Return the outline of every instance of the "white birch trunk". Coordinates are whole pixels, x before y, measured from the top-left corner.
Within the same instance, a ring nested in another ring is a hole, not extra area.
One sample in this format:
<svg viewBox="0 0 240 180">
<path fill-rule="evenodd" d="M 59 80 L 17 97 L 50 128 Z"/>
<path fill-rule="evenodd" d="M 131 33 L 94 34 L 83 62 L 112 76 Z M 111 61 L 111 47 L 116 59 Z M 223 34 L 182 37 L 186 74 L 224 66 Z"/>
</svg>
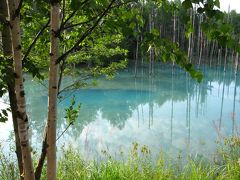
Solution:
<svg viewBox="0 0 240 180">
<path fill-rule="evenodd" d="M 48 105 L 48 117 L 47 138 L 47 142 L 48 146 L 47 151 L 47 179 L 50 180 L 55 180 L 56 178 L 56 132 L 57 110 L 57 103 L 58 81 L 58 64 L 56 64 L 57 59 L 59 55 L 59 39 L 60 38 L 56 37 L 56 33 L 59 29 L 60 21 L 59 16 L 60 18 L 60 7 L 59 3 L 53 3 L 51 6 L 51 33 L 52 31 L 51 38 L 50 60 L 49 77 L 49 89 L 48 94 L 49 92 Z"/>
<path fill-rule="evenodd" d="M 23 81 L 22 62 L 21 43 L 20 22 L 20 15 L 16 10 L 19 6 L 19 0 L 11 1 L 9 0 L 9 10 L 11 18 L 10 24 L 11 24 L 12 45 L 13 53 L 14 66 L 15 84 L 15 89 L 17 104 L 17 115 L 18 129 L 23 158 L 24 174 L 23 173 L 24 179 L 30 180 L 34 180 L 35 179 L 33 166 L 31 154 L 31 148 L 29 142 L 29 136 L 28 132 L 29 128 L 28 118 L 26 112 L 26 105 L 24 87 Z"/>
</svg>

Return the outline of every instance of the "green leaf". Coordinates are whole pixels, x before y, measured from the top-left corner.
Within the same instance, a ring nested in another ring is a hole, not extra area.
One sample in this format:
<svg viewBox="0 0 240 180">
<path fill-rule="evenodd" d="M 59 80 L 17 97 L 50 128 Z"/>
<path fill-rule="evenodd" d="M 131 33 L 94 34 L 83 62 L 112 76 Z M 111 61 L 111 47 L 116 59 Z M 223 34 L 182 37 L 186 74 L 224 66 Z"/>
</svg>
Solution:
<svg viewBox="0 0 240 180">
<path fill-rule="evenodd" d="M 81 3 L 81 1 L 80 0 L 71 0 L 70 7 L 71 5 L 72 10 L 76 11 L 76 9 L 77 11 L 79 7 Z"/>
<path fill-rule="evenodd" d="M 219 0 L 215 0 L 215 3 L 214 3 L 216 7 L 220 8 L 220 1 Z"/>
<path fill-rule="evenodd" d="M 131 29 L 135 29 L 136 25 L 136 23 L 135 22 L 131 22 L 129 26 Z"/>
<path fill-rule="evenodd" d="M 192 0 L 186 0 L 182 2 L 183 7 L 187 9 L 192 8 L 193 8 L 191 1 Z"/>
<path fill-rule="evenodd" d="M 159 36 L 160 35 L 159 31 L 155 28 L 152 29 L 152 34 L 155 36 Z"/>
</svg>

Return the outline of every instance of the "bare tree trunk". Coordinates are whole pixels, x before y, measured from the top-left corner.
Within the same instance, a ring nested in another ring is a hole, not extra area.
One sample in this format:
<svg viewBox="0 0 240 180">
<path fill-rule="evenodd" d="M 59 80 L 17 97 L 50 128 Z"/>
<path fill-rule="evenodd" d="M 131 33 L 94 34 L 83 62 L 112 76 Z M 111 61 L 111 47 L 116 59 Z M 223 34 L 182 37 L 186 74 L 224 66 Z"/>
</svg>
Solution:
<svg viewBox="0 0 240 180">
<path fill-rule="evenodd" d="M 174 10 L 174 12 L 173 19 L 174 17 L 173 22 L 173 41 L 175 44 L 176 40 L 176 13 Z"/>
<path fill-rule="evenodd" d="M 202 57 L 203 45 L 203 35 L 201 30 L 199 26 L 199 41 L 198 39 L 199 43 L 199 47 L 200 51 L 199 49 L 199 55 L 198 66 L 200 66 Z M 200 25 L 202 21 L 202 16 L 200 16 L 199 23 Z"/>
<path fill-rule="evenodd" d="M 176 13 L 174 10 L 174 12 L 173 19 L 174 17 L 173 22 L 173 42 L 176 43 Z M 173 67 L 175 64 L 174 60 L 172 63 Z"/>
<path fill-rule="evenodd" d="M 49 92 L 48 105 L 48 114 L 47 135 L 47 179 L 50 180 L 55 180 L 56 178 L 56 132 L 57 110 L 57 104 L 58 82 L 58 68 L 57 59 L 59 55 L 59 39 L 56 32 L 59 30 L 60 20 L 60 5 L 58 0 L 52 0 L 51 3 L 51 41 L 50 58 L 49 79 L 49 89 L 48 94 Z"/>
<path fill-rule="evenodd" d="M 192 33 L 191 31 L 190 36 L 188 40 L 189 41 L 188 44 L 188 58 L 191 63 L 191 51 L 192 43 L 191 45 L 192 39 Z M 192 25 L 192 14 L 193 12 L 191 8 L 190 13 L 190 19 Z"/>
<path fill-rule="evenodd" d="M 180 26 L 179 17 L 177 19 L 177 28 L 178 26 L 177 31 L 177 41 L 180 46 L 180 28 L 181 30 Z"/>
<path fill-rule="evenodd" d="M 195 38 L 194 31 L 191 35 L 191 53 L 190 51 L 191 57 L 191 61 L 192 63 L 192 59 L 194 56 L 194 40 Z M 196 10 L 196 5 L 193 11 L 192 9 L 192 24 L 194 30 L 195 28 L 195 24 L 196 12 L 195 14 Z"/>
<path fill-rule="evenodd" d="M 225 49 L 225 53 L 224 64 L 224 72 L 226 72 L 226 68 L 227 60 L 228 50 L 226 45 Z"/>
<path fill-rule="evenodd" d="M 235 59 L 235 74 L 236 76 L 238 72 L 238 68 L 239 58 L 239 53 L 237 52 Z"/>
<path fill-rule="evenodd" d="M 215 46 L 215 41 L 213 41 L 213 43 L 210 56 L 210 68 L 212 65 L 213 56 L 214 52 Z"/>
<path fill-rule="evenodd" d="M 29 136 L 28 132 L 29 128 L 28 118 L 26 112 L 26 105 L 24 87 L 23 83 L 22 66 L 21 46 L 20 27 L 20 11 L 21 5 L 19 0 L 15 0 L 17 1 L 8 1 L 9 3 L 10 21 L 11 26 L 12 44 L 13 53 L 14 67 L 15 85 L 15 89 L 17 104 L 17 114 L 18 130 L 22 152 L 23 163 L 24 169 L 24 173 L 23 175 L 25 179 L 30 180 L 34 180 L 34 172 L 31 154 L 31 148 L 29 142 Z"/>
<path fill-rule="evenodd" d="M 199 57 L 200 53 L 200 47 L 201 41 L 200 43 L 201 37 L 200 39 L 201 35 L 201 15 L 199 15 L 199 19 L 198 28 L 198 33 L 197 46 L 197 54 Z"/>
<path fill-rule="evenodd" d="M 152 64 L 153 58 L 153 47 L 150 47 L 149 52 L 149 76 L 152 76 L 153 74 L 153 66 L 152 68 L 153 62 Z M 152 14 L 152 9 L 149 15 L 149 31 L 151 34 L 152 30 L 152 23 L 153 19 Z"/>
<path fill-rule="evenodd" d="M 139 36 L 137 35 L 136 49 L 135 56 L 135 78 L 137 75 L 137 71 L 138 61 L 139 47 Z"/>
</svg>

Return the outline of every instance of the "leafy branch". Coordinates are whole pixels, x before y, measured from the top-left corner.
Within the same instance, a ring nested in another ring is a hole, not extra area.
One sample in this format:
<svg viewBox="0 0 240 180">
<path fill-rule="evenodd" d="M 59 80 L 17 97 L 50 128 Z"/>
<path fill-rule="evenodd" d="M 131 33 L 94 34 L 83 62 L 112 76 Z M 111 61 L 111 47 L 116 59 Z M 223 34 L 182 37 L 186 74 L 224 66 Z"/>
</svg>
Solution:
<svg viewBox="0 0 240 180">
<path fill-rule="evenodd" d="M 49 19 L 46 24 L 42 27 L 36 35 L 34 39 L 28 48 L 22 60 L 23 61 L 25 61 L 27 58 L 32 49 L 35 45 L 37 41 L 44 31 L 48 26 L 50 22 L 50 19 Z"/>
<path fill-rule="evenodd" d="M 71 48 L 59 57 L 56 62 L 57 64 L 63 60 L 66 59 L 69 54 L 73 52 L 77 49 L 79 48 L 80 43 L 82 43 L 85 39 L 85 38 L 89 36 L 92 32 L 98 25 L 103 18 L 105 16 L 106 16 L 109 11 L 116 0 L 112 0 L 111 2 L 105 10 L 93 25 L 93 26 L 86 30 L 85 32 L 73 46 L 72 48 Z"/>
</svg>

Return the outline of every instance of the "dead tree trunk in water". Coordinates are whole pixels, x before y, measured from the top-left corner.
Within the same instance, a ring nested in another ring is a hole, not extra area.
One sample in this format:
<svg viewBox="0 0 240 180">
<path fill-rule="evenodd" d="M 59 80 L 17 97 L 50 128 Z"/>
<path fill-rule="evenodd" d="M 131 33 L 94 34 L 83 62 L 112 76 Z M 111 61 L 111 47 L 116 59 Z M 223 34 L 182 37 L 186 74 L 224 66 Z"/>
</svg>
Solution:
<svg viewBox="0 0 240 180">
<path fill-rule="evenodd" d="M 154 67 L 154 47 L 151 45 L 149 49 L 149 76 L 153 76 L 154 71 L 153 67 L 154 69 L 153 65 Z M 151 34 L 152 30 L 153 26 L 154 26 L 153 17 L 153 9 L 152 9 L 149 15 L 149 31 Z"/>
<path fill-rule="evenodd" d="M 174 18 L 173 21 L 173 42 L 176 43 L 176 11 L 174 11 L 173 18 Z M 174 60 L 172 63 L 173 67 L 175 64 Z"/>
<path fill-rule="evenodd" d="M 237 52 L 235 59 L 235 76 L 237 76 L 238 71 L 239 57 L 239 53 Z"/>
<path fill-rule="evenodd" d="M 191 58 L 192 54 L 191 56 L 192 49 L 191 51 L 192 47 L 192 34 L 193 34 L 191 31 L 188 41 L 188 58 L 191 63 Z M 192 25 L 193 10 L 191 8 L 190 13 L 190 21 Z"/>
<path fill-rule="evenodd" d="M 135 59 L 135 78 L 137 75 L 137 71 L 138 61 L 139 47 L 139 37 L 137 34 L 136 41 L 137 39 L 136 46 Z"/>
<path fill-rule="evenodd" d="M 203 35 L 201 30 L 200 25 L 202 21 L 202 15 L 200 15 L 199 19 L 200 17 L 199 22 L 199 35 L 198 39 L 199 47 L 200 51 L 199 49 L 199 55 L 198 66 L 200 66 L 202 57 L 203 43 Z"/>
<path fill-rule="evenodd" d="M 224 72 L 226 72 L 226 67 L 227 61 L 228 49 L 226 45 L 225 49 L 225 53 L 224 64 Z"/>
<path fill-rule="evenodd" d="M 210 67 L 211 69 L 213 58 L 213 56 L 215 48 L 215 41 L 213 41 L 213 43 L 210 56 Z"/>
</svg>

